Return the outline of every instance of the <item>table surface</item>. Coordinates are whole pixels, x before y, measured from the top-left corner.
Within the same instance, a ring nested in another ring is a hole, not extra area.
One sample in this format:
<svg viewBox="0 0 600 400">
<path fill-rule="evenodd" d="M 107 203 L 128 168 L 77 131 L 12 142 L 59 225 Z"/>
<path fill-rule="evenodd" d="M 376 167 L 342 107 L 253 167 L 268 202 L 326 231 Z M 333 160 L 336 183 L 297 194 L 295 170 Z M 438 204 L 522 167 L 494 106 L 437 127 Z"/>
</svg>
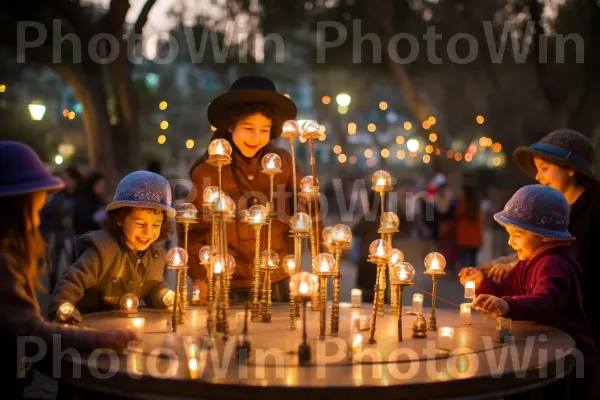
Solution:
<svg viewBox="0 0 600 400">
<path fill-rule="evenodd" d="M 137 316 L 146 319 L 142 344 L 134 351 L 112 356 L 93 354 L 74 361 L 66 356 L 64 363 L 68 368 L 76 369 L 83 366 L 80 379 L 65 378 L 75 386 L 139 398 L 264 398 L 279 397 L 294 398 L 343 396 L 349 398 L 370 398 L 379 394 L 392 398 L 423 399 L 461 397 L 484 398 L 518 392 L 542 386 L 571 372 L 574 343 L 571 337 L 562 331 L 528 322 L 512 322 L 514 340 L 510 345 L 495 342 L 496 321 L 473 310 L 471 325 L 460 325 L 458 309 L 436 309 L 437 327 L 454 327 L 454 335 L 451 352 L 445 352 L 436 348 L 437 332 L 428 331 L 427 339 L 411 338 L 414 316 L 402 315 L 404 342 L 398 342 L 397 331 L 398 316 L 391 315 L 387 307 L 384 317 L 377 317 L 376 344 L 368 344 L 369 330 L 363 331 L 362 352 L 349 352 L 351 320 L 354 314 L 371 318 L 371 304 L 364 304 L 359 310 L 344 303 L 340 306 L 340 331 L 338 337 L 319 340 L 319 313 L 307 307 L 307 332 L 312 354 L 311 365 L 299 366 L 297 352 L 302 339 L 302 318 L 298 318 L 296 331 L 290 331 L 289 304 L 274 303 L 272 323 L 253 322 L 248 325 L 252 349 L 248 364 L 238 362 L 236 348 L 236 335 L 243 319 L 242 309 L 233 307 L 229 312 L 230 338 L 225 342 L 222 334 L 215 334 L 215 346 L 209 349 L 201 348 L 206 334 L 206 311 L 203 307 L 189 306 L 185 324 L 179 325 L 176 333 L 166 331 L 172 314 L 160 310 L 142 309 Z M 114 311 L 85 315 L 85 325 L 94 330 L 129 326 L 132 320 Z M 193 362 L 187 355 L 185 342 L 200 344 Z M 328 334 L 331 303 L 327 315 Z M 425 317 L 429 320 L 429 309 L 424 309 Z"/>
</svg>

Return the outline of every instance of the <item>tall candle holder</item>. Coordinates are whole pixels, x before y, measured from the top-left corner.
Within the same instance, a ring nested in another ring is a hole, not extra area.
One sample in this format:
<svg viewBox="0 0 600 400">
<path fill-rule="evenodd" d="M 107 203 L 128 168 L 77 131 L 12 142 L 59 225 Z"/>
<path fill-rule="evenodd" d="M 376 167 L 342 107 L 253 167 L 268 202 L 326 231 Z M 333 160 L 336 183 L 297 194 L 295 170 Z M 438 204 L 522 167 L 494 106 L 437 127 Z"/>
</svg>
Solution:
<svg viewBox="0 0 600 400">
<path fill-rule="evenodd" d="M 385 193 L 392 190 L 392 178 L 388 171 L 380 170 L 374 173 L 372 177 L 372 190 L 380 194 L 380 227 L 378 231 L 381 235 L 381 240 L 387 240 L 391 248 L 392 246 L 392 235 L 398 231 L 399 221 L 395 227 L 391 227 L 386 224 L 385 201 Z M 385 293 L 387 288 L 386 269 L 387 263 L 379 273 L 379 291 L 377 295 L 379 296 L 378 307 L 379 307 L 377 311 L 379 316 L 384 316 L 384 311 Z"/>
<path fill-rule="evenodd" d="M 352 234 L 351 230 L 347 225 L 339 224 L 333 227 L 331 231 L 330 238 L 334 250 L 335 262 L 335 271 L 333 277 L 333 299 L 331 319 L 331 336 L 337 336 L 339 329 L 339 310 L 340 296 L 341 268 L 341 259 L 342 251 L 351 248 Z"/>
<path fill-rule="evenodd" d="M 402 300 L 404 288 L 407 286 L 412 286 L 415 273 L 414 267 L 410 264 L 405 262 L 400 262 L 393 265 L 390 269 L 390 281 L 392 284 L 392 288 L 396 289 L 399 303 L 398 320 L 397 326 L 398 332 L 398 341 L 403 342 L 402 323 Z"/>
<path fill-rule="evenodd" d="M 314 262 L 317 268 L 317 274 L 319 281 L 319 288 L 318 286 L 319 294 L 320 328 L 319 339 L 324 340 L 326 335 L 327 288 L 327 277 L 336 275 L 335 259 L 331 254 L 325 253 L 320 253 L 316 258 Z"/>
<path fill-rule="evenodd" d="M 281 265 L 283 270 L 287 272 L 289 276 L 293 276 L 297 272 L 296 263 L 296 255 L 288 255 L 283 258 Z M 290 319 L 290 330 L 296 330 L 296 306 L 297 304 L 294 297 L 290 295 L 289 299 L 290 305 L 289 311 Z"/>
<path fill-rule="evenodd" d="M 320 125 L 317 121 L 311 120 L 306 120 L 300 128 L 301 138 L 309 142 L 311 173 L 312 173 L 313 185 L 318 188 L 316 169 L 316 162 L 314 146 L 314 141 L 320 137 Z M 319 228 L 319 211 L 318 192 L 315 201 L 315 224 L 314 229 L 317 252 L 320 248 L 319 243 L 320 239 Z"/>
<path fill-rule="evenodd" d="M 279 264 L 279 256 L 274 250 L 264 250 L 261 254 L 261 270 L 264 271 L 264 278 L 262 287 L 261 308 L 261 322 L 267 323 L 271 322 L 272 314 L 271 278 L 270 280 L 271 271 L 276 270 Z"/>
<path fill-rule="evenodd" d="M 175 271 L 176 275 L 176 288 L 180 288 L 181 275 L 182 271 L 185 271 L 185 265 L 187 265 L 188 256 L 183 248 L 177 247 L 168 251 L 167 256 L 167 264 L 168 268 Z M 172 322 L 172 328 L 174 332 L 176 332 L 178 323 L 182 323 L 179 307 L 180 300 L 179 299 L 179 290 L 174 290 L 175 296 L 173 305 Z"/>
<path fill-rule="evenodd" d="M 377 274 L 375 282 L 373 301 L 373 309 L 371 323 L 369 343 L 373 344 L 376 343 L 375 337 L 376 323 L 378 312 L 378 304 L 381 298 L 378 296 L 380 281 L 380 276 L 389 260 L 391 250 L 390 245 L 385 240 L 377 239 L 370 244 L 369 251 L 370 254 L 367 261 L 377 266 Z"/>
<path fill-rule="evenodd" d="M 184 226 L 184 249 L 187 254 L 188 251 L 188 234 L 190 225 L 198 223 L 198 210 L 192 203 L 184 203 L 177 209 L 176 221 Z M 187 274 L 188 265 L 186 263 L 180 287 L 177 288 L 180 292 L 179 296 L 181 300 L 181 312 L 184 320 L 187 313 L 188 301 Z"/>
<path fill-rule="evenodd" d="M 333 242 L 331 235 L 332 233 L 333 227 L 325 227 L 323 230 L 322 235 L 323 243 L 327 248 L 329 253 L 333 254 L 335 250 Z"/>
<path fill-rule="evenodd" d="M 254 227 L 255 233 L 255 253 L 253 273 L 252 301 L 251 318 L 252 321 L 257 322 L 261 320 L 259 296 L 260 298 L 260 266 L 261 258 L 260 260 L 261 253 L 260 246 L 261 236 L 260 234 L 262 226 L 266 224 L 267 216 L 267 209 L 261 205 L 253 205 L 248 211 L 248 224 Z"/>
<path fill-rule="evenodd" d="M 313 293 L 316 289 L 316 283 L 317 277 L 311 273 L 301 272 L 290 277 L 290 296 L 294 296 L 302 305 L 302 315 L 303 319 L 302 330 L 302 342 L 299 346 L 298 350 L 299 364 L 302 365 L 306 365 L 310 363 L 311 359 L 311 349 L 308 343 L 307 338 L 306 307 L 306 303 L 313 297 Z"/>
<path fill-rule="evenodd" d="M 208 253 L 204 257 L 199 253 L 201 262 L 207 269 L 208 300 L 213 302 L 214 296 L 214 279 L 212 269 L 212 260 L 218 253 L 221 247 L 220 243 L 219 222 L 214 220 L 213 213 L 219 201 L 224 195 L 218 186 L 209 186 L 203 192 L 203 206 L 210 210 L 211 222 L 211 232 L 209 248 L 205 246 L 201 250 L 203 249 L 208 252 L 209 249 L 212 249 L 212 253 Z"/>
<path fill-rule="evenodd" d="M 290 145 L 290 151 L 292 159 L 292 177 L 293 199 L 293 214 L 297 214 L 297 179 L 295 155 L 295 138 L 300 135 L 300 128 L 295 120 L 288 120 L 283 123 L 281 137 L 289 139 Z"/>
<path fill-rule="evenodd" d="M 207 301 L 213 302 L 214 298 L 214 289 L 212 269 L 212 261 L 216 255 L 216 249 L 211 245 L 204 245 L 199 251 L 199 260 L 200 264 L 206 268 L 207 272 L 207 287 L 208 291 L 207 296 Z"/>
<path fill-rule="evenodd" d="M 228 252 L 226 224 L 235 221 L 235 204 L 229 196 L 222 194 L 217 203 L 213 208 L 211 214 L 211 218 L 218 228 L 217 236 L 219 237 L 219 245 L 216 249 L 215 264 L 213 264 L 213 270 L 217 259 L 222 265 L 222 275 L 218 277 L 221 281 L 221 293 L 220 300 L 217 304 L 217 331 L 227 333 L 228 330 L 227 321 L 229 298 L 228 272 L 234 272 L 231 268 L 235 269 L 235 263 L 230 267 L 232 257 L 230 258 Z"/>
<path fill-rule="evenodd" d="M 398 315 L 399 310 L 398 291 L 396 284 L 392 281 L 390 276 L 390 284 L 391 288 L 390 295 L 390 311 L 392 315 Z M 389 263 L 390 267 L 394 266 L 398 263 L 404 261 L 404 254 L 399 250 L 395 248 L 391 250 Z"/>
<path fill-rule="evenodd" d="M 312 176 L 305 176 L 300 183 L 300 191 L 299 195 L 306 199 L 308 216 L 313 220 L 313 211 L 312 204 L 317 202 L 319 191 L 319 183 L 318 179 Z M 316 217 L 314 218 L 315 224 L 310 225 L 312 226 L 310 233 L 310 247 L 311 259 L 314 261 L 318 253 L 319 248 L 317 245 L 317 238 Z M 311 308 L 314 312 L 318 310 L 319 302 L 319 293 L 317 289 L 315 292 L 315 298 L 312 299 Z M 312 271 L 313 275 L 317 272 L 316 267 L 313 262 Z"/>
<path fill-rule="evenodd" d="M 309 215 L 302 212 L 298 212 L 292 216 L 289 222 L 291 230 L 291 235 L 294 239 L 294 251 L 296 274 L 300 273 L 302 270 L 302 240 L 309 238 L 312 231 L 312 221 Z M 299 303 L 294 300 L 296 307 L 295 316 L 296 318 L 300 316 Z M 291 322 L 291 329 L 295 330 L 295 317 Z"/>
<path fill-rule="evenodd" d="M 445 274 L 444 270 L 446 266 L 446 261 L 443 255 L 437 252 L 433 252 L 428 254 L 425 258 L 424 262 L 425 266 L 425 274 L 432 276 L 432 305 L 431 312 L 428 329 L 431 331 L 436 331 L 436 324 L 435 307 L 437 287 L 437 280 L 438 276 Z"/>
</svg>

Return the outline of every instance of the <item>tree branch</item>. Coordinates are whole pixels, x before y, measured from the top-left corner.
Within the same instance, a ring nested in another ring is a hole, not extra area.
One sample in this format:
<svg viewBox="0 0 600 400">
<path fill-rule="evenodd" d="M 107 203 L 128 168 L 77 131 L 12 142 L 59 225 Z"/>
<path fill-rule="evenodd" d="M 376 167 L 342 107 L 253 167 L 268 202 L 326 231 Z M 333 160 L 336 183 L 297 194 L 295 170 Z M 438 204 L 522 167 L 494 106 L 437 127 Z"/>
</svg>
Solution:
<svg viewBox="0 0 600 400">
<path fill-rule="evenodd" d="M 104 16 L 102 25 L 107 31 L 107 32 L 119 37 L 123 32 L 124 25 L 126 16 L 128 11 L 130 7 L 129 1 L 123 0 L 112 0 L 110 3 L 109 9 L 106 15 Z"/>
<path fill-rule="evenodd" d="M 144 5 L 138 16 L 136 21 L 134 25 L 133 34 L 137 34 L 137 35 L 141 34 L 143 28 L 147 22 L 149 13 L 151 9 L 155 4 L 156 0 L 147 0 Z"/>
<path fill-rule="evenodd" d="M 543 6 L 536 0 L 529 0 L 528 6 L 531 19 L 534 23 L 534 30 L 532 39 L 535 57 L 535 66 L 537 73 L 538 82 L 543 93 L 549 105 L 551 110 L 555 110 L 557 105 L 554 99 L 554 97 L 548 85 L 546 85 L 545 80 L 546 71 L 539 57 L 540 36 L 545 35 L 545 32 L 542 25 L 542 10 Z"/>
</svg>

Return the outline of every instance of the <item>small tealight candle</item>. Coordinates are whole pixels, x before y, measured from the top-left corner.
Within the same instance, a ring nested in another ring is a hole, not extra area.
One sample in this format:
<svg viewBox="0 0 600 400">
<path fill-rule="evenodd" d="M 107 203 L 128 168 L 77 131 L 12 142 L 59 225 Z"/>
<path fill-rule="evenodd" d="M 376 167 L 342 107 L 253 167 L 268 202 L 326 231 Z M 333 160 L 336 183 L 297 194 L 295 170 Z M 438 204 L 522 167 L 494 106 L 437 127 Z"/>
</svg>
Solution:
<svg viewBox="0 0 600 400">
<path fill-rule="evenodd" d="M 467 298 L 473 299 L 475 296 L 475 282 L 473 281 L 466 281 L 465 286 L 465 292 L 464 297 Z"/>
<path fill-rule="evenodd" d="M 351 289 L 351 307 L 354 308 L 359 308 L 361 307 L 362 299 L 362 290 L 360 289 Z"/>
<path fill-rule="evenodd" d="M 462 303 L 460 306 L 460 323 L 464 325 L 468 325 L 471 324 L 471 303 Z"/>
<path fill-rule="evenodd" d="M 496 333 L 496 341 L 500 343 L 505 343 L 509 340 L 512 335 L 512 320 L 507 318 L 499 317 L 497 318 Z"/>
<path fill-rule="evenodd" d="M 144 318 L 133 318 L 132 317 L 130 326 L 131 330 L 135 333 L 138 338 L 141 338 L 144 332 L 145 320 Z"/>
<path fill-rule="evenodd" d="M 450 327 L 442 327 L 438 329 L 437 347 L 442 350 L 451 350 L 454 336 L 454 329 Z"/>
<path fill-rule="evenodd" d="M 353 353 L 360 352 L 360 351 L 362 347 L 363 339 L 363 335 L 359 333 L 356 333 L 352 335 L 352 341 L 351 345 L 352 351 Z"/>
<path fill-rule="evenodd" d="M 412 308 L 412 312 L 418 314 L 422 314 L 423 310 L 423 295 L 421 294 L 414 294 L 413 297 Z"/>
</svg>

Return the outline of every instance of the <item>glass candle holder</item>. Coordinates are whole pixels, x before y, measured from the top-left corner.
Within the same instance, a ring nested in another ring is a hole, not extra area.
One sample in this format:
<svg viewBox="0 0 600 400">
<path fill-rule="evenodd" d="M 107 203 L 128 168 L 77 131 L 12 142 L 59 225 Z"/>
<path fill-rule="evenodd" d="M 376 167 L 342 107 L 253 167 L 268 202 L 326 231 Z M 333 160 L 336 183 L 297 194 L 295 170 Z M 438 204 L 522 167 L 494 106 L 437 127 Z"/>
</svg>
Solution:
<svg viewBox="0 0 600 400">
<path fill-rule="evenodd" d="M 307 120 L 300 126 L 300 137 L 305 140 L 313 140 L 318 138 L 320 134 L 320 125 L 317 121 L 311 120 Z"/>
<path fill-rule="evenodd" d="M 296 121 L 294 120 L 288 120 L 283 123 L 281 136 L 284 138 L 289 139 L 294 138 L 300 134 L 300 129 Z"/>
<path fill-rule="evenodd" d="M 392 180 L 391 176 L 388 171 L 383 170 L 379 170 L 374 173 L 372 177 L 372 186 L 373 190 L 378 192 L 390 190 L 392 186 Z"/>
<path fill-rule="evenodd" d="M 460 306 L 460 323 L 464 325 L 468 325 L 471 324 L 471 303 L 462 303 Z"/>
<path fill-rule="evenodd" d="M 282 267 L 289 275 L 293 275 L 296 271 L 296 263 L 295 256 L 293 255 L 288 255 L 283 258 L 282 263 Z"/>
<path fill-rule="evenodd" d="M 474 299 L 475 297 L 475 282 L 473 281 L 466 281 L 465 284 L 464 296 L 465 298 Z"/>
<path fill-rule="evenodd" d="M 355 308 L 359 308 L 361 307 L 362 299 L 362 290 L 360 289 L 354 288 L 356 289 L 351 289 L 351 307 Z"/>
<path fill-rule="evenodd" d="M 290 295 L 295 297 L 300 300 L 310 300 L 313 296 L 315 292 L 316 288 L 318 284 L 318 277 L 310 273 L 304 271 L 293 275 L 290 279 L 289 287 L 290 289 Z"/>
<path fill-rule="evenodd" d="M 182 267 L 186 265 L 188 260 L 187 252 L 181 247 L 177 247 L 169 250 L 166 257 L 167 265 L 172 268 Z"/>
<path fill-rule="evenodd" d="M 380 228 L 383 229 L 391 230 L 395 230 L 399 229 L 400 221 L 398 215 L 393 212 L 384 212 L 382 215 L 380 223 Z"/>
<path fill-rule="evenodd" d="M 391 249 L 389 243 L 386 241 L 379 239 L 377 239 L 370 244 L 369 249 L 369 255 L 374 256 L 386 258 L 390 256 Z"/>
<path fill-rule="evenodd" d="M 452 350 L 452 345 L 454 337 L 454 329 L 450 327 L 441 327 L 438 329 L 437 344 L 437 348 L 448 351 Z"/>
<path fill-rule="evenodd" d="M 137 311 L 139 304 L 139 300 L 138 298 L 135 294 L 129 293 L 122 296 L 119 303 L 120 307 L 121 310 L 128 313 L 132 313 L 137 312 Z"/>
<path fill-rule="evenodd" d="M 277 269 L 280 260 L 278 254 L 273 250 L 263 250 L 261 253 L 261 258 L 260 256 L 261 264 L 261 269 L 265 270 L 266 269 L 273 270 Z"/>
<path fill-rule="evenodd" d="M 279 155 L 275 153 L 268 153 L 262 158 L 261 163 L 262 170 L 264 173 L 275 172 L 281 172 L 282 161 Z"/>
<path fill-rule="evenodd" d="M 215 249 L 213 246 L 209 245 L 204 245 L 199 251 L 199 262 L 204 265 L 208 265 L 216 253 Z"/>
<path fill-rule="evenodd" d="M 178 208 L 177 213 L 177 217 L 182 219 L 189 220 L 193 220 L 197 219 L 198 214 L 198 210 L 194 204 L 190 203 L 184 203 Z"/>
<path fill-rule="evenodd" d="M 317 268 L 318 275 L 325 276 L 330 276 L 334 274 L 335 270 L 335 261 L 334 257 L 330 254 L 326 253 L 321 253 L 316 256 L 314 263 Z"/>
<path fill-rule="evenodd" d="M 412 308 L 412 312 L 418 314 L 422 314 L 423 310 L 423 295 L 418 293 L 413 295 Z"/>
<path fill-rule="evenodd" d="M 324 245 L 329 246 L 331 246 L 333 243 L 332 236 L 331 236 L 333 228 L 334 227 L 325 227 L 322 232 L 322 236 Z"/>
<path fill-rule="evenodd" d="M 301 179 L 300 186 L 300 191 L 306 193 L 311 193 L 315 194 L 319 192 L 319 183 L 318 178 L 315 178 L 313 182 L 313 176 L 309 175 Z"/>
<path fill-rule="evenodd" d="M 216 204 L 216 210 L 222 212 L 226 214 L 233 214 L 235 211 L 235 202 L 229 196 L 225 195 L 220 198 L 219 199 Z"/>
<path fill-rule="evenodd" d="M 65 302 L 67 303 L 64 303 L 58 308 L 57 313 L 57 319 L 60 321 L 68 321 L 73 313 L 75 309 L 73 305 L 71 303 Z"/>
<path fill-rule="evenodd" d="M 145 319 L 143 318 L 132 318 L 130 321 L 129 327 L 135 334 L 138 338 L 141 338 L 144 332 L 145 323 Z"/>
<path fill-rule="evenodd" d="M 351 229 L 347 226 L 343 224 L 338 224 L 333 227 L 331 234 L 331 240 L 335 243 L 350 243 L 352 239 L 352 233 Z"/>
<path fill-rule="evenodd" d="M 248 223 L 251 225 L 261 225 L 266 223 L 267 213 L 267 208 L 262 205 L 254 205 L 249 209 L 248 214 Z"/>
<path fill-rule="evenodd" d="M 311 230 L 312 222 L 310 217 L 308 214 L 301 212 L 297 212 L 290 220 L 290 226 L 293 231 L 299 233 L 309 233 Z"/>
<path fill-rule="evenodd" d="M 496 320 L 496 341 L 500 343 L 505 343 L 509 342 L 512 335 L 512 320 L 508 318 L 498 317 Z"/>
<path fill-rule="evenodd" d="M 445 257 L 441 254 L 436 252 L 432 252 L 426 256 L 424 261 L 426 273 L 431 274 L 443 274 L 446 266 L 446 261 Z"/>
<path fill-rule="evenodd" d="M 414 278 L 415 272 L 414 267 L 409 263 L 404 262 L 400 262 L 392 266 L 390 270 L 390 280 L 395 284 L 408 284 L 412 282 Z"/>
<path fill-rule="evenodd" d="M 403 252 L 395 248 L 390 251 L 390 256 L 389 263 L 392 265 L 399 263 L 404 261 L 404 256 Z"/>
<path fill-rule="evenodd" d="M 210 186 L 203 190 L 203 204 L 209 207 L 212 207 L 216 205 L 218 201 L 224 194 L 217 186 Z"/>
<path fill-rule="evenodd" d="M 244 209 L 245 210 L 239 210 L 237 216 L 240 223 L 244 224 L 248 223 L 249 215 L 249 214 L 248 210 Z"/>
<path fill-rule="evenodd" d="M 215 139 L 209 144 L 208 151 L 209 156 L 222 156 L 231 157 L 232 149 L 231 144 L 227 140 L 223 139 Z"/>
<path fill-rule="evenodd" d="M 201 300 L 201 291 L 200 287 L 196 286 L 194 286 L 192 290 L 192 301 L 191 299 L 192 304 L 200 304 Z"/>
</svg>

